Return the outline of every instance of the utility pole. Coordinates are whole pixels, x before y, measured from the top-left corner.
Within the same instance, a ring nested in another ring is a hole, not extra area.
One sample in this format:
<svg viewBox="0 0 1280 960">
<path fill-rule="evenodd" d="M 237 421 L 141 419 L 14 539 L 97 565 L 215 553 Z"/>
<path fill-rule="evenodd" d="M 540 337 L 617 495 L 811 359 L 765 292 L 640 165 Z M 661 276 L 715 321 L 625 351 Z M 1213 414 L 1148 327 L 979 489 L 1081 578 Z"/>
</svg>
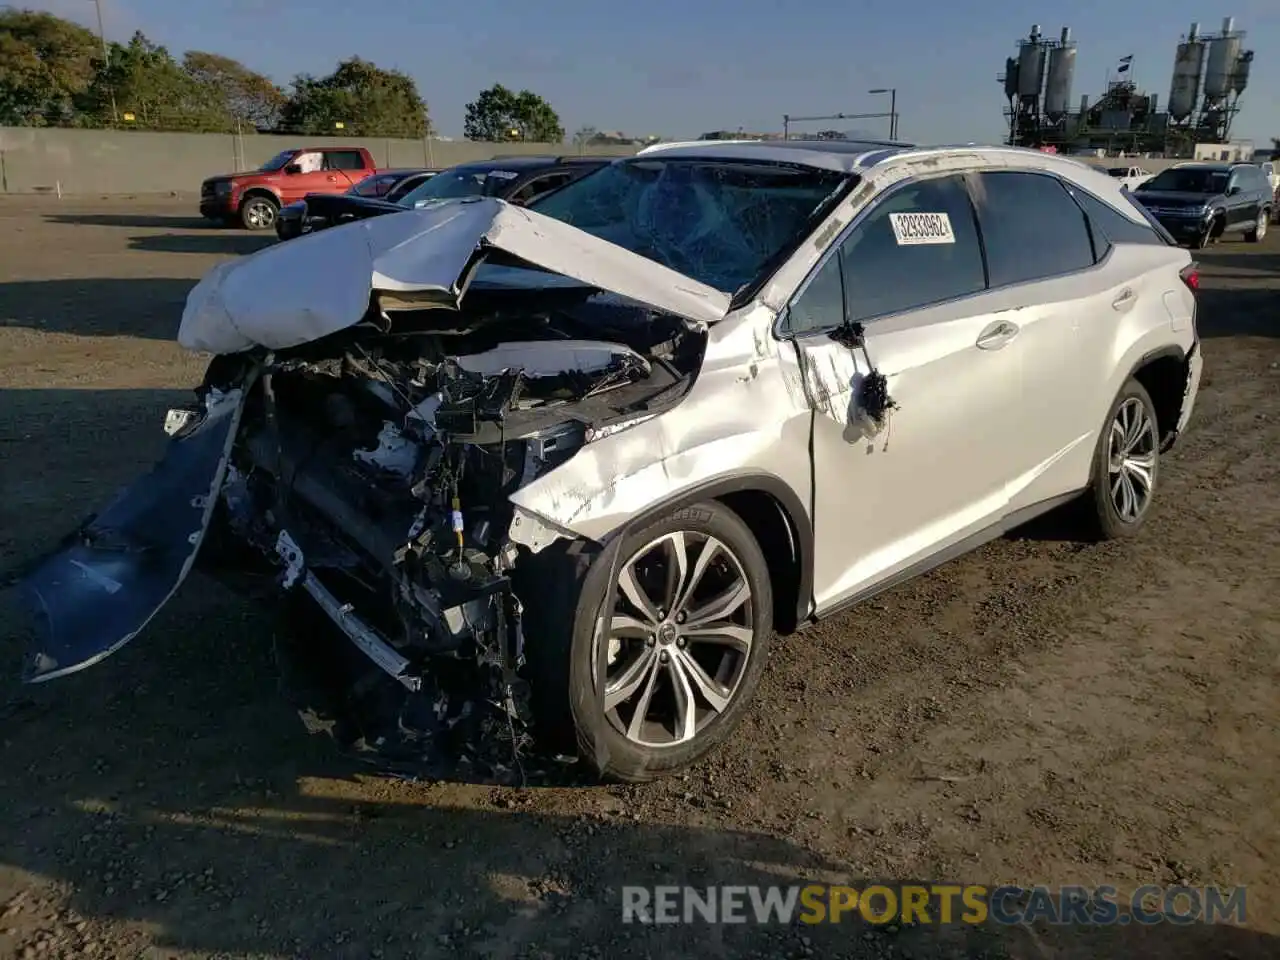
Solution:
<svg viewBox="0 0 1280 960">
<path fill-rule="evenodd" d="M 91 0 L 95 5 L 105 68 L 109 68 L 110 64 L 108 45 L 105 36 L 101 0 Z M 118 124 L 118 112 L 113 88 L 109 85 L 113 122 Z"/>
<path fill-rule="evenodd" d="M 897 140 L 898 116 L 896 109 L 896 88 L 877 88 L 868 91 L 868 93 L 874 95 L 886 93 L 890 95 L 890 127 L 889 140 Z"/>
</svg>

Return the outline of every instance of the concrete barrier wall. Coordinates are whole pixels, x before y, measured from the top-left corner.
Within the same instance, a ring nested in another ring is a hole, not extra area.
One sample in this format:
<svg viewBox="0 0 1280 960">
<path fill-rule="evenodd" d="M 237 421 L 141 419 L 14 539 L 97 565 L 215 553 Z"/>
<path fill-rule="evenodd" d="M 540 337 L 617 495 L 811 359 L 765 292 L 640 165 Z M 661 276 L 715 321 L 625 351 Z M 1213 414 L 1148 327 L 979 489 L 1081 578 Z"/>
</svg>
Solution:
<svg viewBox="0 0 1280 960">
<path fill-rule="evenodd" d="M 68 195 L 171 193 L 198 193 L 200 182 L 208 176 L 256 167 L 284 149 L 307 145 L 357 145 L 367 147 L 380 167 L 446 166 L 506 154 L 570 154 L 578 152 L 572 144 L 495 144 L 460 141 L 223 135 L 0 127 L 0 192 L 21 194 L 61 192 Z M 1100 167 L 1135 164 L 1156 173 L 1180 161 L 1151 159 L 1081 159 Z M 588 149 L 592 155 L 620 156 L 634 154 L 638 147 L 605 147 Z"/>
<path fill-rule="evenodd" d="M 119 131 L 0 127 L 0 192 L 21 194 L 58 192 L 72 195 L 158 193 L 198 193 L 203 178 L 242 169 L 253 169 L 282 150 L 307 145 L 356 145 L 368 148 L 380 167 L 444 166 L 506 154 L 573 154 L 579 152 L 572 144 L 503 143 L 495 144 L 458 141 L 246 135 L 192 134 Z M 635 147 L 588 148 L 591 155 L 628 155 L 637 151 Z"/>
</svg>

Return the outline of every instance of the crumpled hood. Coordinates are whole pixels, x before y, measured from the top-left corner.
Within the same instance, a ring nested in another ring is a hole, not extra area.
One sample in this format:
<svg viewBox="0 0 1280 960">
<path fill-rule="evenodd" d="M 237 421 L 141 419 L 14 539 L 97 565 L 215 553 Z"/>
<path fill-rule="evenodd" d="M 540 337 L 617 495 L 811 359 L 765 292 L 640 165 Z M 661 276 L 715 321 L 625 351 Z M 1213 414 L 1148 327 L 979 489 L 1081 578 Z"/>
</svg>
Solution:
<svg viewBox="0 0 1280 960">
<path fill-rule="evenodd" d="M 564 223 L 495 198 L 472 198 L 360 221 L 300 238 L 215 267 L 190 291 L 177 338 L 185 348 L 216 353 L 234 353 L 260 346 L 275 350 L 296 346 L 356 325 L 365 317 L 373 291 L 417 295 L 429 302 L 457 307 L 477 266 L 489 250 L 499 250 L 523 262 L 696 322 L 713 324 L 729 310 L 731 296 Z"/>
</svg>

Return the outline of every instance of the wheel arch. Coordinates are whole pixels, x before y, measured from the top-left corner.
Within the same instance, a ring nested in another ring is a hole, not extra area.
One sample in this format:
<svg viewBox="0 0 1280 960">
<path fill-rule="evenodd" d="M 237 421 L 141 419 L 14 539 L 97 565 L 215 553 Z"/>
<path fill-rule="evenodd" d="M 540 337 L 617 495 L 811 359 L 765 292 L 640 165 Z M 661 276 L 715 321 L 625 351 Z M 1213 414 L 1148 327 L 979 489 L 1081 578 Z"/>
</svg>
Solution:
<svg viewBox="0 0 1280 960">
<path fill-rule="evenodd" d="M 723 476 L 694 485 L 635 514 L 606 538 L 605 547 L 636 529 L 660 517 L 700 502 L 717 501 L 738 515 L 755 537 L 768 565 L 774 600 L 774 624 L 779 633 L 793 632 L 808 619 L 811 610 L 814 547 L 812 526 L 807 509 L 796 492 L 778 477 L 752 472 Z"/>
<path fill-rule="evenodd" d="M 283 201 L 279 194 L 271 188 L 266 186 L 256 185 L 246 189 L 242 194 L 240 200 L 237 210 L 241 209 L 248 200 L 260 197 L 264 197 L 271 200 L 279 208 L 283 206 Z"/>
<path fill-rule="evenodd" d="M 1179 346 L 1169 345 L 1147 353 L 1134 364 L 1125 380 L 1136 380 L 1147 390 L 1155 407 L 1157 426 L 1159 430 L 1162 450 L 1168 449 L 1175 437 L 1187 383 L 1189 360 L 1187 353 Z"/>
</svg>

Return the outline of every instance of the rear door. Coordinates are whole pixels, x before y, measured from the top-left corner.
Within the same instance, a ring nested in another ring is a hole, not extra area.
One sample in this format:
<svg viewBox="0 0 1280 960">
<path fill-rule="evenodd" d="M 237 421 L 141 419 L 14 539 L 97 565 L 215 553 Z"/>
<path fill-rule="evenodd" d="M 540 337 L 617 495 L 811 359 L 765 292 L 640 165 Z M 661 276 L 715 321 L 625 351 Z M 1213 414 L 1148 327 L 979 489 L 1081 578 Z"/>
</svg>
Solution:
<svg viewBox="0 0 1280 960">
<path fill-rule="evenodd" d="M 1073 454 L 1089 444 L 1094 425 L 1083 423 L 1078 397 L 1092 388 L 1083 382 L 1084 358 L 1093 325 L 1114 323 L 1110 299 L 1132 307 L 1136 291 L 1110 282 L 1095 272 L 1096 253 L 1087 219 L 1060 179 L 1044 173 L 1001 171 L 980 173 L 969 177 L 987 258 L 993 308 L 1019 331 L 1025 390 L 1010 440 L 1017 466 L 1009 474 L 1011 507 L 1014 511 L 1063 493 L 1076 482 Z"/>
<path fill-rule="evenodd" d="M 353 185 L 361 182 L 373 172 L 366 166 L 365 155 L 361 150 L 341 149 L 326 149 L 324 153 L 325 161 L 325 170 L 329 184 L 327 192 L 344 192 Z"/>
</svg>

